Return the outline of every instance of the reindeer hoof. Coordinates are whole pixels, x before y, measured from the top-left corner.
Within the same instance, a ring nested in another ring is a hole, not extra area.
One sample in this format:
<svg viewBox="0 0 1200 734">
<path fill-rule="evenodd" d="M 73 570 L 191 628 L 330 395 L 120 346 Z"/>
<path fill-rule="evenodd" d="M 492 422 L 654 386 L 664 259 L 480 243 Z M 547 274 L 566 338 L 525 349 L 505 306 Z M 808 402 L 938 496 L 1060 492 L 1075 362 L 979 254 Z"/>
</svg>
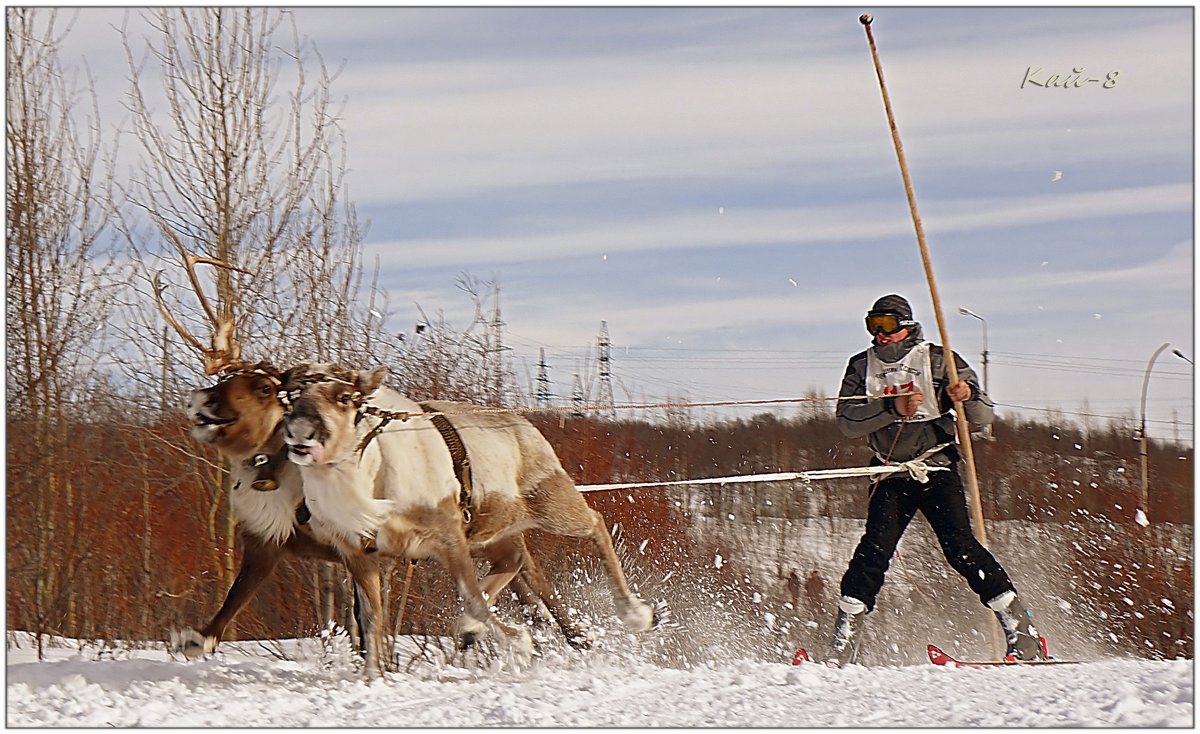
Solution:
<svg viewBox="0 0 1200 734">
<path fill-rule="evenodd" d="M 581 629 L 575 629 L 565 633 L 566 641 L 573 649 L 582 651 L 592 649 L 593 640 L 589 632 Z"/>
<path fill-rule="evenodd" d="M 520 661 L 527 662 L 531 659 L 535 648 L 532 636 L 525 628 L 517 628 L 514 635 L 510 639 L 512 652 Z"/>
<path fill-rule="evenodd" d="M 463 632 L 459 639 L 459 652 L 465 652 L 478 644 L 478 635 L 474 632 Z"/>
<path fill-rule="evenodd" d="M 652 614 L 651 629 L 656 630 L 669 623 L 671 615 L 669 607 L 665 601 L 658 601 L 653 605 Z"/>
<path fill-rule="evenodd" d="M 173 630 L 170 633 L 169 650 L 173 653 L 182 654 L 185 658 L 190 660 L 204 657 L 212 653 L 216 644 L 215 638 L 205 636 L 193 629 Z"/>
<path fill-rule="evenodd" d="M 635 600 L 627 606 L 619 611 L 619 615 L 624 625 L 634 632 L 645 632 L 656 628 L 656 610 L 649 605 L 639 600 Z"/>
</svg>

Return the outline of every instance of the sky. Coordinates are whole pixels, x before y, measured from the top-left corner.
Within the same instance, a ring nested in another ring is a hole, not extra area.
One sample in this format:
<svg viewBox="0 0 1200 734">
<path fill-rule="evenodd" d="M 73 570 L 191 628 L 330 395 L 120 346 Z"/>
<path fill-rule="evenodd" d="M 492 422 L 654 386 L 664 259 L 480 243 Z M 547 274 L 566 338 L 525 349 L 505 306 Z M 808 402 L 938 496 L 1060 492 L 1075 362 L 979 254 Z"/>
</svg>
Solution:
<svg viewBox="0 0 1200 734">
<path fill-rule="evenodd" d="M 1193 660 L 1112 659 L 1078 665 L 1015 669 L 963 670 L 930 665 L 830 668 L 814 663 L 798 665 L 740 659 L 739 655 L 716 655 L 705 663 L 668 667 L 633 649 L 626 635 L 586 654 L 553 652 L 523 668 L 422 660 L 382 682 L 365 684 L 352 667 L 344 643 L 323 654 L 314 640 L 224 642 L 213 659 L 193 662 L 173 661 L 160 649 L 103 649 L 91 642 L 67 641 L 39 663 L 27 634 L 16 633 L 17 647 L 6 650 L 6 724 L 10 727 L 317 727 L 340 730 L 374 727 L 431 727 L 442 730 L 464 727 L 671 727 L 708 728 L 849 727 L 853 729 L 889 727 L 1006 728 L 1055 727 L 1189 727 L 1194 725 Z M 403 659 L 412 656 L 411 639 L 404 639 Z"/>
<path fill-rule="evenodd" d="M 506 339 L 518 380 L 530 392 L 543 348 L 554 395 L 569 400 L 576 375 L 597 398 L 595 343 L 603 321 L 610 332 L 614 398 L 620 403 L 744 401 L 836 395 L 847 359 L 870 343 L 861 319 L 875 298 L 894 291 L 909 298 L 928 338 L 941 341 L 858 7 L 301 8 L 293 10 L 297 27 L 340 72 L 334 83 L 348 154 L 347 193 L 369 225 L 365 254 L 379 257 L 391 307 L 389 330 L 410 332 L 422 309 L 465 327 L 472 307 L 455 282 L 464 272 L 499 285 Z M 1193 370 L 1173 349 L 1194 359 L 1193 8 L 879 8 L 873 28 L 928 241 L 950 344 L 979 371 L 986 324 L 989 391 L 1004 415 L 1046 416 L 1045 410 L 1137 419 L 1147 361 L 1164 341 L 1147 386 L 1146 414 L 1150 436 L 1193 442 Z M 62 49 L 66 63 L 86 59 L 110 126 L 121 128 L 120 97 L 127 85 L 117 8 L 83 8 Z M 1078 87 L 1040 87 L 1054 75 L 1099 79 Z M 763 407 L 731 409 L 746 418 Z"/>
</svg>

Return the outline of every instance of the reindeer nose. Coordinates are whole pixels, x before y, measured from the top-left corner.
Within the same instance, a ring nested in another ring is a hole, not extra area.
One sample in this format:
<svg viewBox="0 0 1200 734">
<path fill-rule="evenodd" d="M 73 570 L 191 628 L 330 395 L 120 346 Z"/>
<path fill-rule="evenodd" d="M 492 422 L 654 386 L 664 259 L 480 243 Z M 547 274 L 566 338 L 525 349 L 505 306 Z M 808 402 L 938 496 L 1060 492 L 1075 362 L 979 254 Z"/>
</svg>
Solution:
<svg viewBox="0 0 1200 734">
<path fill-rule="evenodd" d="M 286 421 L 285 428 L 286 435 L 290 442 L 295 443 L 300 443 L 312 441 L 316 435 L 316 429 L 309 420 L 302 418 Z"/>
</svg>

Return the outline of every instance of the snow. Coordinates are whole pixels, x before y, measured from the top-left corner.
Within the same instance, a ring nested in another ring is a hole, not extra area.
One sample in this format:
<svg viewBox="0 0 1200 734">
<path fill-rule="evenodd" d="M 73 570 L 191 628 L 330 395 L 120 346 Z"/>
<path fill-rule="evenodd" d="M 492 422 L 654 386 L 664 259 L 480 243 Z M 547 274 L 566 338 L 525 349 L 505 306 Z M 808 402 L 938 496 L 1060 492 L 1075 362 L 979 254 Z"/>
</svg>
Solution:
<svg viewBox="0 0 1200 734">
<path fill-rule="evenodd" d="M 891 667 L 830 669 L 818 664 L 793 665 L 719 655 L 700 663 L 665 665 L 629 634 L 613 633 L 596 649 L 582 653 L 549 645 L 542 656 L 519 668 L 495 656 L 434 654 L 415 658 L 410 640 L 400 668 L 385 681 L 364 682 L 350 653 L 321 646 L 316 640 L 223 643 L 214 657 L 201 661 L 174 661 L 161 649 L 106 649 L 74 643 L 47 649 L 46 661 L 39 663 L 26 635 L 7 651 L 7 726 L 12 727 L 484 727 L 507 726 L 536 727 L 1188 727 L 1193 725 L 1193 660 L 1108 659 L 1076 665 L 979 670 L 943 668 L 928 664 Z"/>
</svg>

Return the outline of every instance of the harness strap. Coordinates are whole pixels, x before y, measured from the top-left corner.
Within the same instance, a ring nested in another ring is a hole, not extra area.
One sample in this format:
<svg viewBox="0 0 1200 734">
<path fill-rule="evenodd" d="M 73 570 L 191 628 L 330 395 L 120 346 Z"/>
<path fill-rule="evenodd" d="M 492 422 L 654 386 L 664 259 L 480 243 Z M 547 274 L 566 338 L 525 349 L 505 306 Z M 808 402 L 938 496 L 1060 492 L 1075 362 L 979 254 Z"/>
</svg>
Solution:
<svg viewBox="0 0 1200 734">
<path fill-rule="evenodd" d="M 369 444 L 383 429 L 392 420 L 398 418 L 405 422 L 410 415 L 405 412 L 386 411 L 375 406 L 361 404 L 355 419 L 356 426 L 365 415 L 372 415 L 381 418 L 381 421 L 364 436 L 356 448 L 357 453 L 361 454 Z M 354 401 L 361 403 L 361 396 L 355 392 Z"/>
<path fill-rule="evenodd" d="M 464 444 L 458 432 L 445 416 L 427 404 L 421 404 L 422 410 L 427 413 L 431 413 L 430 420 L 437 429 L 445 442 L 450 453 L 455 476 L 460 486 L 458 502 L 462 513 L 464 524 L 469 526 L 473 518 L 471 508 L 472 492 L 471 469 L 469 458 Z"/>
</svg>

